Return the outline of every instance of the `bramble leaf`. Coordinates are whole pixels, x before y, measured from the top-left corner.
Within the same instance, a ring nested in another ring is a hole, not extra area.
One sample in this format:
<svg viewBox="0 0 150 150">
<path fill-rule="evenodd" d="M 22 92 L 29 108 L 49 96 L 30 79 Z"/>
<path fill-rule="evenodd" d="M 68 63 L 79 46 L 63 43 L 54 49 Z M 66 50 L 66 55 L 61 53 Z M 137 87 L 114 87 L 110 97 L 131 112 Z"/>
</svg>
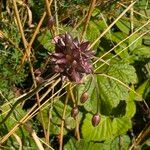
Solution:
<svg viewBox="0 0 150 150">
<path fill-rule="evenodd" d="M 82 129 L 81 127 L 83 137 L 85 140 L 100 141 L 114 139 L 114 138 L 127 132 L 131 127 L 131 120 L 129 118 L 123 117 L 111 119 L 110 117 L 102 116 L 101 115 L 101 120 L 100 124 L 96 127 L 93 127 L 91 123 L 91 121 L 92 115 L 88 113 L 85 118 L 83 122 Z"/>
</svg>

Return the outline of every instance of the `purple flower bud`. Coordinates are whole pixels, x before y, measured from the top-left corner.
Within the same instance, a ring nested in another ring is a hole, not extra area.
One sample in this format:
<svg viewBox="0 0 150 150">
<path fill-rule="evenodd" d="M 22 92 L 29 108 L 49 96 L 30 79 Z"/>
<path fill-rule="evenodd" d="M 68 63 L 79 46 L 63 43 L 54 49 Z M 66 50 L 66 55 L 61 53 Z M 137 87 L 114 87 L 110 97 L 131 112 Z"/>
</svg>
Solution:
<svg viewBox="0 0 150 150">
<path fill-rule="evenodd" d="M 71 112 L 71 116 L 74 118 L 76 118 L 77 114 L 78 116 L 79 111 L 77 106 L 73 108 Z"/>
<path fill-rule="evenodd" d="M 78 64 L 76 60 L 75 59 L 72 63 L 72 65 L 75 69 L 76 68 Z"/>
<path fill-rule="evenodd" d="M 53 53 L 51 56 L 58 58 L 60 58 L 64 57 L 64 54 L 62 53 Z"/>
<path fill-rule="evenodd" d="M 47 24 L 47 25 L 50 29 L 55 23 L 55 20 L 53 16 L 52 16 L 48 19 Z"/>
<path fill-rule="evenodd" d="M 82 93 L 82 94 L 80 98 L 80 102 L 82 103 L 85 103 L 87 100 L 89 96 L 87 92 L 86 92 Z"/>
<path fill-rule="evenodd" d="M 82 51 L 86 51 L 89 45 L 89 42 L 88 41 L 86 42 L 81 43 L 80 48 Z"/>
<path fill-rule="evenodd" d="M 60 73 L 64 71 L 61 67 L 58 66 L 60 65 L 55 65 L 53 69 L 55 71 L 53 72 Z"/>
<path fill-rule="evenodd" d="M 93 115 L 92 120 L 92 124 L 95 128 L 100 122 L 100 115 L 99 114 L 94 114 L 96 115 Z"/>
<path fill-rule="evenodd" d="M 69 55 L 66 55 L 66 59 L 69 61 L 73 60 L 71 59 L 73 58 Z"/>
<path fill-rule="evenodd" d="M 56 62 L 56 64 L 66 64 L 67 62 L 68 61 L 64 58 L 60 58 L 62 59 L 58 59 Z"/>
<path fill-rule="evenodd" d="M 91 63 L 91 59 L 93 56 L 93 55 L 92 51 L 88 49 L 89 47 L 89 42 L 83 42 L 85 41 L 80 42 L 77 38 L 73 39 L 71 35 L 67 33 L 54 37 L 53 42 L 55 45 L 55 53 L 54 53 L 49 56 L 53 57 L 51 59 L 53 67 L 54 72 L 59 73 L 62 75 L 60 76 L 64 76 L 70 80 L 75 82 L 80 83 L 82 79 L 84 73 L 89 74 L 87 73 L 92 73 L 93 68 L 92 67 Z"/>
</svg>

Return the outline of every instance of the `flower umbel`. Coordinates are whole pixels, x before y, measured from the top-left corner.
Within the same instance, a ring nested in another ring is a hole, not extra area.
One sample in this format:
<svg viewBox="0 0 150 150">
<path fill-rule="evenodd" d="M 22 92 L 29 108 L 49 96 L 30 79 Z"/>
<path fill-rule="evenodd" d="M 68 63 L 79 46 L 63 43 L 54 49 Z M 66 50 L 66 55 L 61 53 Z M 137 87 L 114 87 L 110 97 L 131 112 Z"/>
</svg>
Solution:
<svg viewBox="0 0 150 150">
<path fill-rule="evenodd" d="M 84 73 L 87 74 L 88 74 L 92 73 L 93 69 L 91 63 L 91 59 L 94 54 L 91 50 L 87 49 L 89 48 L 89 43 L 88 41 L 84 42 L 84 41 L 81 42 L 76 38 L 73 39 L 71 35 L 67 33 L 54 37 L 55 49 L 55 53 L 53 53 L 51 54 L 53 67 L 53 71 L 56 73 L 60 73 L 62 76 L 67 77 L 70 81 L 74 81 L 75 82 L 80 83 L 82 79 Z"/>
</svg>

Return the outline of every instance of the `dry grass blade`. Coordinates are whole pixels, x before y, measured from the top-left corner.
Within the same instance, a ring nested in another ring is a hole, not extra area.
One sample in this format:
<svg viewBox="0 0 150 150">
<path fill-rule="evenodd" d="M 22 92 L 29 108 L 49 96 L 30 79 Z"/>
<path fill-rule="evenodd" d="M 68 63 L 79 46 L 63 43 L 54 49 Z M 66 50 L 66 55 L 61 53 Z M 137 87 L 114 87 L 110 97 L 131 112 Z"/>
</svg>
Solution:
<svg viewBox="0 0 150 150">
<path fill-rule="evenodd" d="M 96 0 L 91 0 L 91 5 L 90 3 L 89 9 L 87 13 L 84 27 L 82 33 L 81 40 L 85 37 L 86 31 L 91 17 L 93 11 L 96 5 Z"/>
<path fill-rule="evenodd" d="M 17 141 L 19 145 L 19 150 L 22 150 L 23 145 L 22 144 L 21 138 L 16 134 L 14 133 L 13 135 Z"/>
<path fill-rule="evenodd" d="M 147 22 L 138 29 L 128 36 L 128 37 L 121 41 L 116 44 L 118 45 L 116 45 L 111 49 L 99 58 L 92 64 L 95 64 L 100 60 L 111 52 L 117 47 L 123 43 L 125 41 L 135 34 L 139 32 L 141 30 L 146 26 L 149 24 L 150 24 L 150 20 L 147 21 Z M 131 44 L 133 44 L 132 42 Z M 146 30 L 146 32 L 147 32 L 147 31 Z"/>
<path fill-rule="evenodd" d="M 115 24 L 121 17 L 125 15 L 126 12 L 132 8 L 132 7 L 136 2 L 136 1 L 132 3 L 118 16 L 112 23 L 111 23 L 107 29 L 103 31 L 99 37 L 93 42 L 89 48 L 90 50 L 93 46 L 94 47 L 95 44 L 108 32 Z"/>
<path fill-rule="evenodd" d="M 44 148 L 41 142 L 40 141 L 38 136 L 37 136 L 35 131 L 33 130 L 31 134 L 31 135 L 33 138 L 39 150 L 44 150 Z"/>
<path fill-rule="evenodd" d="M 2 143 L 6 141 L 8 137 L 12 135 L 20 125 L 26 122 L 28 118 L 29 119 L 31 117 L 28 117 L 32 115 L 31 114 L 33 111 L 37 106 L 37 104 L 35 104 L 30 110 L 19 122 L 19 124 L 18 122 L 16 126 L 15 124 L 15 126 L 11 131 L 10 130 L 8 134 L 3 137 L 0 141 L 0 143 Z M 55 83 L 51 88 L 51 90 L 59 83 L 60 79 L 58 79 L 56 83 L 55 81 Z M 39 110 L 41 108 L 41 104 L 40 107 L 36 108 Z M 43 97 L 41 97 L 40 101 L 41 101 Z"/>
<path fill-rule="evenodd" d="M 135 43 L 137 40 L 138 42 L 138 38 L 139 39 L 150 32 L 150 31 L 147 31 L 142 34 L 135 40 L 126 47 L 119 52 L 111 58 L 105 61 L 107 62 L 107 63 L 111 60 L 120 54 L 124 51 L 129 47 Z M 102 66 L 106 64 L 106 63 L 105 63 L 101 65 L 96 68 L 95 71 L 102 67 Z M 104 57 L 105 55 L 106 57 L 105 53 L 104 55 L 100 57 L 100 59 Z M 109 52 L 113 50 L 111 48 L 111 50 Z M 116 47 L 116 46 L 115 45 L 115 47 Z M 114 49 L 114 48 L 113 47 L 113 49 Z M 107 54 L 108 54 L 108 53 L 107 52 Z"/>
<path fill-rule="evenodd" d="M 0 2 L 1 7 L 0 11 L 2 20 L 0 30 L 0 52 L 1 56 L 0 61 L 0 100 L 3 100 L 0 110 L 1 115 L 0 120 L 0 136 L 0 149 L 8 149 L 11 147 L 21 149 L 26 149 L 30 148 L 42 150 L 47 149 L 70 149 L 73 147 L 85 149 L 88 147 L 96 148 L 100 146 L 102 149 L 106 142 L 111 147 L 113 142 L 120 149 L 124 148 L 132 150 L 140 146 L 142 149 L 146 139 L 150 133 L 150 125 L 149 120 L 150 110 L 148 100 L 150 67 L 148 62 L 150 57 L 148 49 L 150 44 L 149 37 L 150 33 L 149 4 L 148 0 L 138 1 L 134 0 L 120 1 L 112 0 L 98 1 L 94 0 L 82 1 L 81 0 L 69 1 L 48 0 L 40 1 L 13 0 Z M 95 112 L 99 113 L 102 121 L 96 128 L 92 127 L 93 123 L 88 121 Z M 84 93 L 88 93 L 83 104 L 81 98 Z M 3 82 L 7 85 L 8 94 L 5 95 L 5 85 L 3 90 Z M 133 141 L 132 145 L 124 144 L 125 140 Z M 141 118 L 136 118 L 140 111 Z M 11 142 L 18 143 L 13 145 L 10 144 Z M 139 127 L 138 131 L 133 130 Z M 131 131 L 132 137 L 129 136 Z M 117 110 L 122 107 L 122 110 Z M 6 144 L 6 147 L 1 146 Z M 86 39 L 90 41 L 83 41 Z"/>
</svg>

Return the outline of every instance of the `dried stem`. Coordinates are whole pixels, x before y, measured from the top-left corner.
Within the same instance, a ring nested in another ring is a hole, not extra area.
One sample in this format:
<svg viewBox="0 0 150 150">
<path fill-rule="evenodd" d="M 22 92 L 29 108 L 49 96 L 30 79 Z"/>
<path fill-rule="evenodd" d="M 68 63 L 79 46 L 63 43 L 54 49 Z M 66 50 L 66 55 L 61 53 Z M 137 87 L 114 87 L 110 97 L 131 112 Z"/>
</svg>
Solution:
<svg viewBox="0 0 150 150">
<path fill-rule="evenodd" d="M 132 5 L 130 15 L 131 28 L 131 33 L 133 33 L 134 29 L 134 24 L 133 17 L 134 13 L 133 15 L 134 9 Z M 133 3 L 133 0 L 131 0 L 131 3 Z"/>
<path fill-rule="evenodd" d="M 14 10 L 17 22 L 20 32 L 24 46 L 27 54 L 28 54 L 28 52 L 26 48 L 27 48 L 27 43 L 24 33 L 23 29 L 19 15 L 18 8 L 17 7 L 16 0 L 13 0 Z"/>
<path fill-rule="evenodd" d="M 79 123 L 79 116 L 77 116 L 76 119 L 76 123 L 75 134 L 78 141 L 80 140 L 80 136 Z"/>
<path fill-rule="evenodd" d="M 87 28 L 91 17 L 93 11 L 96 5 L 96 0 L 91 0 L 90 6 L 88 11 L 87 14 L 86 18 L 85 25 L 82 32 L 81 41 L 83 39 L 86 33 Z"/>
<path fill-rule="evenodd" d="M 39 150 L 44 150 L 44 148 L 42 144 L 39 139 L 39 138 L 36 134 L 34 130 L 33 130 L 31 134 L 31 135 L 33 138 Z"/>
<path fill-rule="evenodd" d="M 53 0 L 50 0 L 50 2 L 47 0 L 45 0 L 46 7 L 46 11 L 47 13 L 48 19 L 52 18 L 52 14 L 50 9 L 51 3 L 52 5 Z M 52 35 L 53 38 L 55 35 L 55 31 L 54 26 L 53 24 L 51 28 L 50 27 L 50 32 Z"/>
<path fill-rule="evenodd" d="M 103 64 L 99 66 L 94 70 L 96 71 L 97 70 L 106 64 L 106 62 L 108 62 L 120 54 L 133 44 L 137 41 L 142 37 L 147 34 L 150 33 L 149 29 L 148 31 L 147 31 L 142 34 L 136 39 L 126 47 L 119 52 L 115 55 L 109 59 Z M 100 60 L 101 59 L 109 53 L 106 53 L 97 60 Z M 109 52 L 113 49 L 115 48 L 113 47 Z M 119 45 L 117 44 L 115 47 L 116 47 Z M 97 62 L 96 60 L 94 63 L 94 65 L 96 61 Z M 123 41 L 120 42 L 121 44 L 122 42 Z M 122 40 L 124 41 L 126 40 Z M 149 21 L 150 21 L 150 20 L 149 19 Z M 133 35 L 133 34 L 132 33 L 132 35 Z M 131 37 L 131 36 L 130 35 L 130 37 Z M 126 37 L 126 39 L 127 39 L 127 38 Z"/>
<path fill-rule="evenodd" d="M 45 16 L 44 14 L 43 16 L 38 25 L 38 26 L 35 31 L 29 44 L 27 42 L 25 38 L 25 36 L 23 30 L 23 29 L 19 15 L 19 13 L 17 7 L 16 2 L 17 1 L 13 0 L 13 3 L 16 17 L 18 25 L 21 35 L 23 42 L 26 52 L 23 58 L 27 56 L 29 62 L 30 70 L 31 72 L 34 85 L 35 89 L 37 87 L 37 83 L 36 82 L 33 68 L 32 64 L 30 60 L 30 56 L 31 46 L 39 30 L 40 26 L 41 26 L 44 19 L 46 15 L 46 12 L 45 14 L 44 12 Z M 46 132 L 45 125 L 42 112 L 39 110 L 40 115 L 43 128 L 45 136 L 46 138 Z M 39 95 L 40 94 L 36 93 L 36 96 L 38 107 L 40 107 L 40 104 Z"/>
<path fill-rule="evenodd" d="M 102 37 L 112 28 L 110 27 L 113 27 L 118 20 L 132 7 L 136 2 L 136 1 L 132 3 L 118 16 L 119 17 L 115 19 L 114 22 L 111 23 L 107 29 L 103 32 L 101 34 L 91 45 L 89 48 L 90 50 L 101 38 Z"/>
<path fill-rule="evenodd" d="M 150 121 L 141 132 L 137 138 L 136 138 L 134 143 L 133 143 L 129 149 L 130 150 L 135 150 L 137 145 L 139 145 L 145 138 L 146 137 L 150 135 Z"/>
<path fill-rule="evenodd" d="M 146 23 L 134 32 L 131 34 L 126 38 L 121 41 L 111 49 L 99 58 L 92 64 L 95 64 L 100 60 L 111 52 L 117 47 L 125 41 L 135 34 L 143 28 L 150 23 L 150 18 Z M 104 62 L 106 63 L 109 61 Z M 133 44 L 132 42 L 131 44 Z"/>
<path fill-rule="evenodd" d="M 43 103 L 40 107 L 38 107 L 36 111 L 34 111 L 37 106 L 37 104 L 35 104 L 25 116 L 14 126 L 16 127 L 13 127 L 13 129 L 3 137 L 0 139 L 0 143 L 4 143 L 9 137 L 10 136 L 15 132 L 20 125 L 24 123 L 29 119 L 30 119 L 33 114 L 35 114 L 35 112 L 39 110 L 41 107 L 42 106 L 47 102 Z M 48 80 L 50 81 L 47 82 L 50 82 L 49 84 L 45 85 L 45 87 L 49 85 L 50 84 L 51 84 L 51 80 L 52 81 L 59 75 L 57 75 L 55 76 Z M 56 86 L 60 80 L 58 79 L 59 80 L 55 82 L 55 83 L 51 88 L 51 89 L 55 87 L 53 86 Z M 42 99 L 45 98 L 46 95 L 44 94 L 40 99 L 40 101 L 44 100 Z M 54 97 L 57 93 L 53 95 Z M 52 96 L 51 98 L 53 98 Z"/>
<path fill-rule="evenodd" d="M 46 12 L 44 12 L 36 28 L 30 41 L 27 47 L 28 52 L 30 55 L 32 45 L 36 37 L 39 32 L 41 26 L 46 16 Z M 27 55 L 27 53 L 25 53 L 22 59 L 21 64 L 21 65 L 19 69 L 19 71 L 21 67 L 22 68 L 23 65 L 26 59 Z M 53 0 L 51 0 L 49 4 L 47 5 L 49 6 L 46 5 L 49 9 L 51 5 Z M 51 15 L 51 13 L 50 9 L 46 10 L 50 12 L 49 15 Z M 46 4 L 49 2 L 46 0 L 48 2 Z"/>
<path fill-rule="evenodd" d="M 55 35 L 58 35 L 59 33 L 59 29 L 58 31 L 59 27 L 58 15 L 57 10 L 58 12 L 57 8 L 58 10 L 57 5 L 57 0 L 54 0 L 55 12 L 55 16 L 56 24 L 56 28 Z"/>
<path fill-rule="evenodd" d="M 48 0 L 45 0 L 46 8 L 47 13 L 48 17 L 51 17 L 51 13 L 49 5 L 50 7 L 50 5 Z M 50 0 L 52 1 L 54 0 Z"/>
<path fill-rule="evenodd" d="M 75 97 L 74 97 L 73 90 L 71 89 L 71 85 L 69 86 L 69 91 L 70 91 L 71 98 L 73 102 L 75 107 L 75 105 L 78 105 L 76 103 Z M 71 84 L 71 83 L 70 83 Z"/>
<path fill-rule="evenodd" d="M 65 119 L 65 115 L 67 107 L 67 105 L 69 97 L 69 93 L 67 93 L 66 99 L 64 104 L 64 108 L 63 111 L 61 124 L 60 135 L 60 139 L 59 143 L 60 141 L 59 150 L 61 150 L 63 149 L 63 139 L 64 127 Z M 69 84 L 69 86 L 70 86 L 70 85 Z"/>
</svg>

